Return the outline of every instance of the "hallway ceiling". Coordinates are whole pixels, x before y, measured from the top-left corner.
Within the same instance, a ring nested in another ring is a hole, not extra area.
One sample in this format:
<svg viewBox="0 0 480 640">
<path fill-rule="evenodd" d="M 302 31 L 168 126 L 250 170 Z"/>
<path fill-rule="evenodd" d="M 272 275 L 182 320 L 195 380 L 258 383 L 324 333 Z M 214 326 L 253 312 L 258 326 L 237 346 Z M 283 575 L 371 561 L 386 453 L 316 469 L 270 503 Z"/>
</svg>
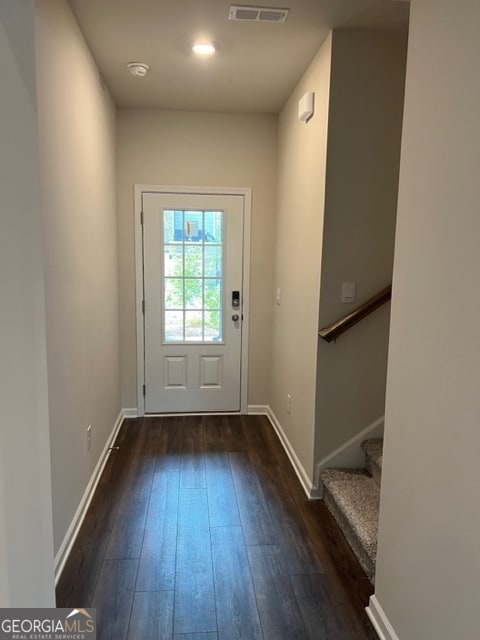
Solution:
<svg viewBox="0 0 480 640">
<path fill-rule="evenodd" d="M 264 7 L 290 7 L 290 13 L 285 24 L 276 24 L 227 20 L 230 4 L 255 4 L 250 0 L 244 3 L 221 0 L 68 0 L 100 70 L 102 76 L 118 106 L 132 107 L 237 112 L 278 112 L 331 28 L 408 29 L 409 3 L 392 0 L 264 0 L 258 4 Z M 209 38 L 219 45 L 214 58 L 200 59 L 191 52 L 192 41 L 198 37 Z M 131 76 L 125 66 L 131 61 L 140 61 L 150 65 L 150 71 L 144 79 Z"/>
</svg>

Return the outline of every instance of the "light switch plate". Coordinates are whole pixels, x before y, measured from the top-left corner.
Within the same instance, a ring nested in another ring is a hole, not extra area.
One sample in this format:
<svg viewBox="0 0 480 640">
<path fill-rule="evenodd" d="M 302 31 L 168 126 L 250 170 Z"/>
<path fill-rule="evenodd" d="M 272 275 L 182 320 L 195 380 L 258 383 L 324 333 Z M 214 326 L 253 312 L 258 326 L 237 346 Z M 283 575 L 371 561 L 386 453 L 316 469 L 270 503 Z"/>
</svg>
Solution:
<svg viewBox="0 0 480 640">
<path fill-rule="evenodd" d="M 350 304 L 355 302 L 356 298 L 356 283 L 352 282 L 342 282 L 341 302 L 343 303 Z"/>
</svg>

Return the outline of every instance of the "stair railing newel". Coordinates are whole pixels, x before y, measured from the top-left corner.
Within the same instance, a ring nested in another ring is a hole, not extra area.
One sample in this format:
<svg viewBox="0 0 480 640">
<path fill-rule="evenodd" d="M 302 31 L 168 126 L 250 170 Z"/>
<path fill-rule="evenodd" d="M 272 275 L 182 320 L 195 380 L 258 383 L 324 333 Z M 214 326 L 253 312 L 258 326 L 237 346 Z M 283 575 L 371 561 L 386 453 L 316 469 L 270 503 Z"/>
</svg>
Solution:
<svg viewBox="0 0 480 640">
<path fill-rule="evenodd" d="M 375 568 L 377 544 L 379 507 L 383 444 L 383 439 L 370 439 L 364 441 L 361 445 L 365 455 L 365 469 L 325 469 L 321 471 L 320 475 L 324 488 L 324 501 L 366 574 L 373 585 L 375 577 Z"/>
</svg>

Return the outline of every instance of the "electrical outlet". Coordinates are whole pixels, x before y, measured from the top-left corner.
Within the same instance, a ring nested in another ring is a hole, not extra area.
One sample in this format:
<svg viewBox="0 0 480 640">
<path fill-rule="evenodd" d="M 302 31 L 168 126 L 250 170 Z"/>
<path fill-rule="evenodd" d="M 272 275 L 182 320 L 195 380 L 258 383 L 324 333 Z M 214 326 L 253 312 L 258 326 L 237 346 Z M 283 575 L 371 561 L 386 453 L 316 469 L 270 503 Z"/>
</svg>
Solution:
<svg viewBox="0 0 480 640">
<path fill-rule="evenodd" d="M 92 442 L 92 425 L 89 425 L 87 428 L 87 451 L 90 451 Z"/>
<path fill-rule="evenodd" d="M 291 412 L 291 399 L 292 399 L 290 394 L 287 394 L 286 409 L 287 414 L 290 414 Z"/>
</svg>

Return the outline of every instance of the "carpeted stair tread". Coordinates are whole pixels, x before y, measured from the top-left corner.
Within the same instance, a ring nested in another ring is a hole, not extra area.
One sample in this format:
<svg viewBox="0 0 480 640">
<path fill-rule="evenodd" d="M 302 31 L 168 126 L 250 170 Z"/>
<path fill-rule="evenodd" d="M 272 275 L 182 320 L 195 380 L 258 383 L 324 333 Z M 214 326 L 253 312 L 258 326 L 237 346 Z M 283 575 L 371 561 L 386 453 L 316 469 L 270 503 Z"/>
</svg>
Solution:
<svg viewBox="0 0 480 640">
<path fill-rule="evenodd" d="M 380 467 L 382 466 L 383 446 L 383 438 L 376 438 L 374 439 L 369 439 L 362 441 L 361 445 L 366 457 L 371 459 L 375 461 Z"/>
<path fill-rule="evenodd" d="M 368 472 L 376 481 L 380 486 L 381 479 L 383 456 L 383 438 L 376 438 L 374 439 L 369 439 L 362 442 L 361 445 L 365 455 L 366 469 Z"/>
<path fill-rule="evenodd" d="M 324 496 L 325 502 L 353 550 L 363 568 L 373 583 L 374 578 L 377 543 L 378 521 L 380 490 L 375 481 L 363 470 L 326 469 L 321 472 L 321 476 L 324 487 Z"/>
</svg>

